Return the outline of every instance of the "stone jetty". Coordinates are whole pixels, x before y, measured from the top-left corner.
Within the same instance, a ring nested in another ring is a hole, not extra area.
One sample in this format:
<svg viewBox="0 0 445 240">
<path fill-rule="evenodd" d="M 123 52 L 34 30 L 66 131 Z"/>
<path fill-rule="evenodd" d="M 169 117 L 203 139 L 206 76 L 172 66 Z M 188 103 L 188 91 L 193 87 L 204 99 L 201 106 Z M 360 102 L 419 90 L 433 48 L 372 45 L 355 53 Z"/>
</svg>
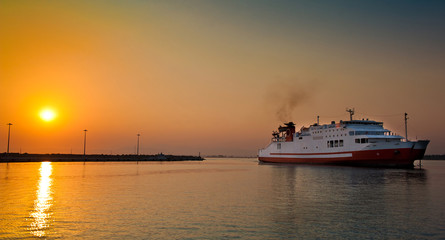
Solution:
<svg viewBox="0 0 445 240">
<path fill-rule="evenodd" d="M 122 161 L 201 161 L 205 159 L 199 156 L 175 155 L 167 155 L 163 154 L 149 155 L 117 155 L 95 154 L 89 154 L 85 155 L 81 154 L 31 154 L 23 153 L 25 154 L 15 153 L 0 153 L 0 162 L 41 162 L 45 161 L 54 162 L 99 162 Z"/>
</svg>

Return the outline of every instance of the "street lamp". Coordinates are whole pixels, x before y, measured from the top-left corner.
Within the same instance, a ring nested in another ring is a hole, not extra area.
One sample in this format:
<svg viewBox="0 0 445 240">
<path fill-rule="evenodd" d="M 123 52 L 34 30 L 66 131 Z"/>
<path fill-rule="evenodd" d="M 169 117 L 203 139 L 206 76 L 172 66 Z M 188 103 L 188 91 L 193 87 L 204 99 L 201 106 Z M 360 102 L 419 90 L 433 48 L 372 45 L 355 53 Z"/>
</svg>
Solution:
<svg viewBox="0 0 445 240">
<path fill-rule="evenodd" d="M 10 139 L 10 130 L 12 123 L 11 123 L 6 124 L 8 125 L 8 138 L 7 149 L 7 153 L 9 153 Z"/>
<path fill-rule="evenodd" d="M 84 129 L 86 130 L 82 130 L 85 132 L 84 137 L 84 158 L 86 158 L 86 135 L 87 129 Z"/>
<path fill-rule="evenodd" d="M 138 137 L 137 140 L 137 155 L 139 155 L 139 139 L 140 135 L 138 132 L 137 137 Z"/>
</svg>

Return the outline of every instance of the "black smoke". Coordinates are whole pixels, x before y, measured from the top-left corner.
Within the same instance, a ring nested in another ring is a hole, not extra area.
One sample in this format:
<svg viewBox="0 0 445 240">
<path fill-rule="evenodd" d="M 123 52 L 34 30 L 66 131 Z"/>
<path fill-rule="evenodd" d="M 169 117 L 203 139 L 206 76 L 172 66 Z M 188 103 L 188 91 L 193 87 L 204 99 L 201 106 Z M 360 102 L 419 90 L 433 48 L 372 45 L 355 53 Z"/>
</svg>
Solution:
<svg viewBox="0 0 445 240">
<path fill-rule="evenodd" d="M 306 103 L 310 97 L 310 91 L 314 88 L 310 87 L 306 84 L 296 81 L 276 81 L 268 87 L 266 97 L 269 107 L 273 112 L 278 120 L 281 122 L 285 122 L 294 121 L 293 117 L 295 112 L 298 107 Z"/>
</svg>

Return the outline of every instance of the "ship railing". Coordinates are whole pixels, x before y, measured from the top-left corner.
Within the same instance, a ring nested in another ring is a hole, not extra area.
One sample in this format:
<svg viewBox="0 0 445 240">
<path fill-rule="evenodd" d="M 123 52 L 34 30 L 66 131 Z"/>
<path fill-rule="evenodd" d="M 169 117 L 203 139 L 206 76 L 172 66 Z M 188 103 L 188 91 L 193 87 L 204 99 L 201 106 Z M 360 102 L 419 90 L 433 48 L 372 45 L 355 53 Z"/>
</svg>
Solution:
<svg viewBox="0 0 445 240">
<path fill-rule="evenodd" d="M 273 137 L 271 140 L 271 141 L 276 142 L 285 142 L 286 140 L 286 138 L 284 137 L 280 137 L 276 138 L 278 137 Z"/>
</svg>

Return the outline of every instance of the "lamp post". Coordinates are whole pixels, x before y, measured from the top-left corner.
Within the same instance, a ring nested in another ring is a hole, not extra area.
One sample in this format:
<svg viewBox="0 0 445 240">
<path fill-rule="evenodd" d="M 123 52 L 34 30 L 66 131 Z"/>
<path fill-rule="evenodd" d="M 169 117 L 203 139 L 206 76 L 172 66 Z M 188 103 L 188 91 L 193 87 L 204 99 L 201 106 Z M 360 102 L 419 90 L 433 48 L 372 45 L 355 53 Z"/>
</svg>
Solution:
<svg viewBox="0 0 445 240">
<path fill-rule="evenodd" d="M 86 135 L 87 129 L 83 130 L 85 132 L 84 135 L 84 159 L 86 159 Z"/>
<path fill-rule="evenodd" d="M 8 138 L 7 149 L 7 153 L 9 153 L 10 139 L 10 130 L 12 123 L 11 123 L 6 124 L 8 125 Z"/>
<path fill-rule="evenodd" d="M 140 135 L 138 132 L 137 137 L 137 155 L 139 155 L 139 139 Z"/>
</svg>

